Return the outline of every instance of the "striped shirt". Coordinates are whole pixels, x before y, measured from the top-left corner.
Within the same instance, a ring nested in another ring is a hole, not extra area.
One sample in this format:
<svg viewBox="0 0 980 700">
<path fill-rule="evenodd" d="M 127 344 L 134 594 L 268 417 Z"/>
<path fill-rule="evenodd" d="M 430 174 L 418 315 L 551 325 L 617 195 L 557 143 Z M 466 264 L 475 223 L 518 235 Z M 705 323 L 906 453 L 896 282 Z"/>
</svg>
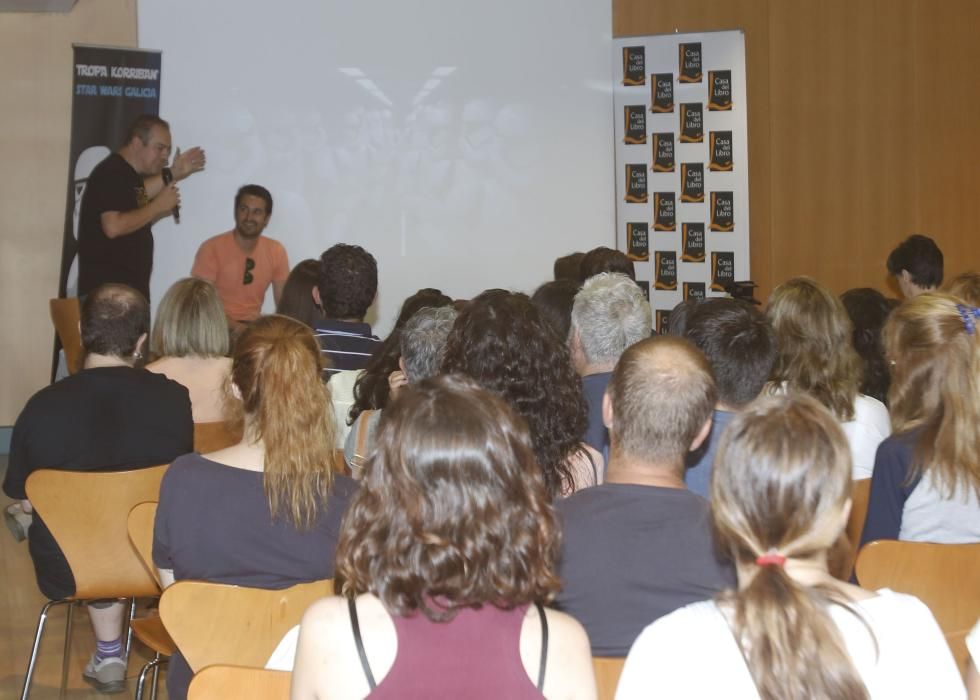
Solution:
<svg viewBox="0 0 980 700">
<path fill-rule="evenodd" d="M 319 320 L 316 325 L 315 334 L 323 352 L 325 361 L 324 379 L 328 381 L 333 374 L 345 370 L 355 370 L 364 368 L 372 354 L 381 345 L 381 340 L 372 334 L 370 324 L 335 320 Z"/>
</svg>

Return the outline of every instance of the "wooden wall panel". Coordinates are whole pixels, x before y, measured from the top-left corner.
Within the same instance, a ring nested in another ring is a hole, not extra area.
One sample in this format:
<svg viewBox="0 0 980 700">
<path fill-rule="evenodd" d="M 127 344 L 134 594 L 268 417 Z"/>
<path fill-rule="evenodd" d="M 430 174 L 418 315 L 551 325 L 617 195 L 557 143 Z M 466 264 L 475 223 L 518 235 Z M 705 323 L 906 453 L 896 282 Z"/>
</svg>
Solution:
<svg viewBox="0 0 980 700">
<path fill-rule="evenodd" d="M 0 171 L 0 329 L 0 425 L 12 425 L 27 399 L 49 381 L 54 330 L 48 315 L 48 299 L 57 295 L 69 152 L 73 43 L 136 46 L 136 0 L 80 0 L 69 14 L 0 12 L 0 43 L 3 59 L 0 63 L 0 113 L 3 123 L 0 138 L 3 165 Z"/>
<path fill-rule="evenodd" d="M 975 35 L 980 22 L 980 4 L 973 0 L 937 3 L 921 0 L 801 0 L 755 1 L 613 0 L 614 36 L 742 28 L 745 32 L 749 99 L 750 199 L 752 274 L 764 299 L 773 286 L 796 274 L 811 275 L 838 293 L 855 286 L 871 286 L 893 293 L 883 265 L 889 251 L 905 236 L 918 231 L 934 237 L 946 253 L 947 277 L 967 269 L 979 269 L 976 217 L 970 215 L 980 192 L 980 140 L 976 136 L 980 107 L 980 81 L 974 72 L 980 64 L 980 43 Z"/>
</svg>

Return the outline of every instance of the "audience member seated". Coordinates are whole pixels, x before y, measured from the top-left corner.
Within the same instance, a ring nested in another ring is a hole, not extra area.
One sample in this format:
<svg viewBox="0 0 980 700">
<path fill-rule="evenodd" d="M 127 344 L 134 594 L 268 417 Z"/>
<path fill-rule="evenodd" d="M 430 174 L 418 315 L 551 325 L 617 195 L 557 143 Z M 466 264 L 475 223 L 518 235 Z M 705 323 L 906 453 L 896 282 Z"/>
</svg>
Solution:
<svg viewBox="0 0 980 700">
<path fill-rule="evenodd" d="M 859 392 L 887 404 L 887 396 L 890 379 L 887 361 L 884 354 L 882 339 L 882 330 L 889 315 L 898 303 L 895 299 L 889 299 L 876 290 L 869 288 L 859 288 L 846 291 L 840 297 L 853 326 L 852 340 L 854 348 L 862 362 L 862 377 Z"/>
<path fill-rule="evenodd" d="M 209 422 L 225 420 L 225 386 L 230 370 L 228 326 L 222 304 L 213 285 L 209 282 L 194 278 L 185 278 L 172 285 L 160 302 L 153 327 L 151 346 L 157 359 L 146 366 L 149 371 L 164 375 L 186 387 L 190 394 L 194 422 Z"/>
<path fill-rule="evenodd" d="M 635 281 L 635 270 L 633 261 L 629 259 L 627 255 L 621 251 L 608 248 L 603 245 L 587 252 L 581 261 L 579 271 L 579 282 L 583 283 L 592 276 L 605 272 L 625 274 L 631 279 Z"/>
<path fill-rule="evenodd" d="M 83 472 L 128 470 L 164 464 L 193 449 L 192 409 L 186 388 L 165 377 L 136 367 L 146 349 L 149 326 L 149 304 L 139 292 L 121 284 L 105 284 L 92 290 L 82 302 L 80 320 L 81 341 L 86 354 L 82 371 L 41 389 L 27 402 L 13 429 L 8 467 L 2 490 L 10 497 L 21 500 L 23 511 L 32 512 L 25 490 L 26 479 L 35 470 L 46 468 Z M 84 668 L 83 678 L 101 692 L 121 692 L 125 689 L 126 663 L 122 649 L 123 602 L 115 600 L 93 601 L 89 608 L 98 648 Z M 43 522 L 44 513 L 35 513 L 27 539 L 40 591 L 53 601 L 74 595 L 76 584 L 67 561 Z"/>
<path fill-rule="evenodd" d="M 567 342 L 570 330 L 572 308 L 575 296 L 581 288 L 576 276 L 575 280 L 569 279 L 558 279 L 554 281 L 544 283 L 535 290 L 531 297 L 531 301 L 538 310 L 543 319 L 553 328 L 562 342 Z"/>
<path fill-rule="evenodd" d="M 283 287 L 276 310 L 278 314 L 288 316 L 297 320 L 313 329 L 322 318 L 321 311 L 313 296 L 312 290 L 317 286 L 319 274 L 319 261 L 315 259 L 306 259 L 297 264 L 290 273 Z"/>
<path fill-rule="evenodd" d="M 977 335 L 980 324 L 980 311 L 946 294 L 932 293 L 912 297 L 895 310 L 884 328 L 885 355 L 891 359 L 892 382 L 889 395 L 894 434 L 879 446 L 872 479 L 867 518 L 861 540 L 894 539 L 947 543 L 980 542 L 980 340 Z"/>
<path fill-rule="evenodd" d="M 925 292 L 936 290 L 942 284 L 944 268 L 943 254 L 934 241 L 925 235 L 911 235 L 889 254 L 886 265 L 889 275 L 894 277 L 903 295 L 908 299 Z"/>
<path fill-rule="evenodd" d="M 689 489 L 705 498 L 710 498 L 711 469 L 722 434 L 735 415 L 760 394 L 772 369 L 776 353 L 776 344 L 773 332 L 767 320 L 753 304 L 728 298 L 709 298 L 695 307 L 688 320 L 685 335 L 705 356 L 712 369 L 718 396 L 713 412 L 711 432 L 699 448 L 687 455 L 685 481 Z"/>
<path fill-rule="evenodd" d="M 712 600 L 688 605 L 645 628 L 630 651 L 618 686 L 617 699 L 660 697 L 796 699 L 821 698 L 964 698 L 962 682 L 941 630 L 927 607 L 913 596 L 882 590 L 875 593 L 833 578 L 827 568 L 827 553 L 845 527 L 851 505 L 851 467 L 847 442 L 835 418 L 813 398 L 801 394 L 762 398 L 735 417 L 722 439 L 712 481 L 712 516 L 718 542 L 735 561 L 739 585 Z"/>
<path fill-rule="evenodd" d="M 583 252 L 574 252 L 564 256 L 557 258 L 554 263 L 553 270 L 555 280 L 569 280 L 579 284 L 580 280 L 580 268 L 581 262 L 585 255 Z"/>
<path fill-rule="evenodd" d="M 878 446 L 891 432 L 888 411 L 881 401 L 859 393 L 861 378 L 861 362 L 852 344 L 852 326 L 841 301 L 809 277 L 797 277 L 777 287 L 770 297 L 767 314 L 772 323 L 777 342 L 778 352 L 771 378 L 770 393 L 808 393 L 832 412 L 841 423 L 851 448 L 854 479 L 870 478 Z"/>
<path fill-rule="evenodd" d="M 565 496 L 577 489 L 601 483 L 604 467 L 601 455 L 580 441 L 586 427 L 586 404 L 580 382 L 573 369 L 566 344 L 561 342 L 541 317 L 526 295 L 495 289 L 482 292 L 462 310 L 447 341 L 442 370 L 447 373 L 460 373 L 475 379 L 480 385 L 502 396 L 527 423 L 536 454 L 549 492 L 554 497 Z"/>
<path fill-rule="evenodd" d="M 595 656 L 625 656 L 637 635 L 648 622 L 692 602 L 706 599 L 735 582 L 731 567 L 716 558 L 710 531 L 708 502 L 684 487 L 684 457 L 707 436 L 716 395 L 710 368 L 701 353 L 683 339 L 667 336 L 642 340 L 624 352 L 614 372 L 603 403 L 604 419 L 610 430 L 611 456 L 605 484 L 578 492 L 557 504 L 564 530 L 560 571 L 562 586 L 556 605 L 585 625 Z"/>
<path fill-rule="evenodd" d="M 398 333 L 400 355 L 397 360 L 399 370 L 393 372 L 391 386 L 393 398 L 404 384 L 414 384 L 437 374 L 443 360 L 446 342 L 457 316 L 457 312 L 452 306 L 434 307 L 427 306 L 415 312 Z M 345 446 L 345 458 L 355 478 L 360 478 L 366 458 L 373 452 L 376 429 L 382 414 L 382 409 L 370 409 L 359 413 L 348 435 Z"/>
<path fill-rule="evenodd" d="M 387 404 L 391 390 L 390 383 L 401 386 L 405 383 L 404 373 L 399 364 L 401 331 L 408 321 L 419 310 L 424 308 L 451 307 L 454 301 L 437 289 L 431 288 L 422 288 L 404 301 L 392 330 L 387 337 L 374 351 L 353 387 L 353 404 L 346 419 L 349 425 L 353 425 L 362 412 L 382 410 Z"/>
<path fill-rule="evenodd" d="M 584 393 L 588 406 L 588 424 L 583 440 L 607 459 L 609 444 L 608 432 L 603 422 L 602 409 L 603 397 L 615 366 L 623 352 L 629 347 L 650 335 L 652 320 L 650 306 L 639 287 L 625 275 L 612 273 L 601 273 L 589 278 L 575 297 L 572 311 L 571 330 L 568 340 L 573 366 L 581 378 Z"/>
<path fill-rule="evenodd" d="M 356 481 L 333 472 L 332 463 L 334 425 L 327 391 L 320 380 L 321 354 L 312 332 L 298 321 L 280 316 L 266 316 L 245 327 L 235 347 L 231 379 L 232 403 L 245 435 L 240 443 L 207 455 L 189 454 L 174 462 L 163 479 L 154 531 L 153 558 L 165 583 L 186 578 L 262 588 L 277 589 L 333 576 L 334 554 L 346 505 L 356 489 Z M 171 660 L 166 683 L 170 699 L 185 698 L 192 671 L 178 652 Z"/>
<path fill-rule="evenodd" d="M 363 369 L 381 342 L 372 332 L 370 325 L 364 322 L 364 318 L 376 298 L 378 282 L 376 259 L 359 245 L 335 244 L 321 255 L 317 286 L 312 289 L 313 299 L 321 309 L 323 316 L 317 323 L 315 329 L 317 339 L 326 357 L 324 375 L 327 380 L 338 371 Z"/>
<path fill-rule="evenodd" d="M 960 299 L 973 306 L 980 306 L 980 273 L 974 272 L 965 272 L 949 281 L 945 289 L 947 293 Z"/>
<path fill-rule="evenodd" d="M 388 408 L 360 491 L 351 504 L 337 552 L 337 576 L 343 583 L 342 596 L 317 601 L 303 617 L 292 680 L 292 698 L 464 698 L 596 698 L 596 691 L 586 634 L 573 618 L 540 605 L 552 599 L 559 585 L 555 570 L 560 533 L 525 424 L 502 399 L 465 378 L 443 376 L 409 386 Z"/>
</svg>

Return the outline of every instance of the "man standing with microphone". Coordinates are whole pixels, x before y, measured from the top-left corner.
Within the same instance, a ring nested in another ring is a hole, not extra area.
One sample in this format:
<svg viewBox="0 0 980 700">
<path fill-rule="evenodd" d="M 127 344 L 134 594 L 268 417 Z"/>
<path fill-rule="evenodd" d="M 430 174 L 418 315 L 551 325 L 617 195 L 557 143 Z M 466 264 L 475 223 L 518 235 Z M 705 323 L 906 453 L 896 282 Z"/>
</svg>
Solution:
<svg viewBox="0 0 980 700">
<path fill-rule="evenodd" d="M 83 197 L 79 222 L 79 296 L 84 296 L 97 287 L 108 282 L 121 283 L 133 287 L 149 300 L 149 282 L 152 269 L 154 244 L 151 227 L 154 222 L 172 213 L 178 222 L 180 198 L 177 182 L 204 168 L 206 155 L 199 146 L 181 153 L 178 149 L 170 169 L 171 139 L 169 124 L 155 115 L 142 115 L 136 119 L 128 131 L 123 146 L 104 160 L 92 171 Z"/>
</svg>

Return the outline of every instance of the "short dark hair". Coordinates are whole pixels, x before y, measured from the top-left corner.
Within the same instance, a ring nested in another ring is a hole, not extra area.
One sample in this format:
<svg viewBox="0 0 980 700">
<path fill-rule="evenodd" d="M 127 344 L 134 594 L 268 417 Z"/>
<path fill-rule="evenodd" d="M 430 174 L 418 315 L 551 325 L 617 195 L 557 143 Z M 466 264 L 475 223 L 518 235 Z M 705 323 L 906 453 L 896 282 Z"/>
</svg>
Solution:
<svg viewBox="0 0 980 700">
<path fill-rule="evenodd" d="M 254 184 L 246 184 L 237 191 L 234 202 L 234 207 L 237 210 L 242 198 L 247 195 L 257 197 L 263 199 L 266 205 L 266 214 L 271 215 L 273 208 L 273 199 L 271 194 L 268 189 L 260 185 Z"/>
<path fill-rule="evenodd" d="M 137 117 L 131 124 L 127 130 L 123 145 L 128 145 L 135 138 L 139 138 L 144 145 L 148 144 L 151 131 L 153 127 L 160 127 L 169 131 L 170 127 L 169 123 L 156 115 L 148 114 L 144 114 Z"/>
<path fill-rule="evenodd" d="M 887 261 L 887 268 L 890 275 L 899 276 L 903 270 L 908 271 L 912 282 L 919 287 L 934 288 L 942 284 L 943 276 L 943 253 L 932 239 L 923 235 L 915 234 L 905 240 L 889 254 Z"/>
<path fill-rule="evenodd" d="M 531 297 L 531 302 L 538 310 L 541 316 L 556 333 L 562 342 L 567 341 L 571 325 L 571 317 L 574 299 L 580 288 L 577 276 L 573 280 L 564 278 L 545 283 L 538 287 Z"/>
<path fill-rule="evenodd" d="M 613 451 L 654 462 L 676 462 L 683 470 L 683 460 L 701 429 L 712 414 L 716 400 L 716 391 L 711 369 L 703 354 L 685 339 L 673 336 L 657 336 L 640 341 L 626 350 L 617 364 L 607 389 L 614 416 L 609 435 Z"/>
<path fill-rule="evenodd" d="M 123 284 L 109 283 L 98 287 L 87 295 L 81 305 L 80 324 L 82 345 L 86 352 L 122 358 L 128 358 L 134 354 L 140 336 L 148 332 L 150 325 L 150 309 L 146 298 L 136 290 Z"/>
<path fill-rule="evenodd" d="M 731 407 L 739 408 L 747 404 L 758 396 L 769 377 L 777 352 L 775 335 L 769 322 L 762 313 L 750 303 L 726 298 L 712 298 L 703 301 L 694 307 L 688 317 L 684 337 L 693 343 L 705 356 L 713 371 L 720 400 Z"/>
<path fill-rule="evenodd" d="M 377 264 L 375 258 L 360 246 L 340 243 L 330 247 L 321 255 L 318 282 L 318 288 L 325 317 L 329 319 L 363 319 L 376 296 L 378 280 Z"/>
<path fill-rule="evenodd" d="M 601 246 L 587 252 L 581 261 L 579 278 L 581 282 L 585 282 L 588 278 L 603 272 L 609 272 L 626 274 L 632 281 L 636 279 L 634 264 L 622 251 L 611 249 L 607 247 Z"/>
<path fill-rule="evenodd" d="M 873 288 L 855 288 L 847 291 L 841 295 L 840 299 L 853 325 L 852 339 L 854 348 L 862 361 L 862 379 L 859 392 L 886 403 L 890 380 L 889 367 L 885 357 L 882 334 L 885 323 L 896 304 L 896 300 L 890 300 Z"/>
<path fill-rule="evenodd" d="M 571 280 L 575 282 L 580 282 L 580 270 L 581 262 L 585 255 L 585 252 L 574 252 L 556 259 L 553 266 L 554 280 Z"/>
<path fill-rule="evenodd" d="M 690 316 L 699 303 L 699 299 L 684 299 L 676 305 L 670 312 L 668 316 L 667 327 L 667 334 L 683 337 L 684 336 L 689 323 Z"/>
<path fill-rule="evenodd" d="M 463 376 L 438 376 L 404 388 L 384 412 L 374 453 L 368 462 L 363 480 L 347 511 L 337 550 L 337 575 L 343 582 L 343 595 L 351 597 L 368 591 L 377 595 L 392 614 L 403 616 L 419 611 L 431 620 L 444 621 L 463 608 L 488 604 L 503 608 L 552 599 L 561 586 L 556 572 L 560 546 L 560 527 L 536 461 L 526 425 L 505 401 Z"/>
</svg>

